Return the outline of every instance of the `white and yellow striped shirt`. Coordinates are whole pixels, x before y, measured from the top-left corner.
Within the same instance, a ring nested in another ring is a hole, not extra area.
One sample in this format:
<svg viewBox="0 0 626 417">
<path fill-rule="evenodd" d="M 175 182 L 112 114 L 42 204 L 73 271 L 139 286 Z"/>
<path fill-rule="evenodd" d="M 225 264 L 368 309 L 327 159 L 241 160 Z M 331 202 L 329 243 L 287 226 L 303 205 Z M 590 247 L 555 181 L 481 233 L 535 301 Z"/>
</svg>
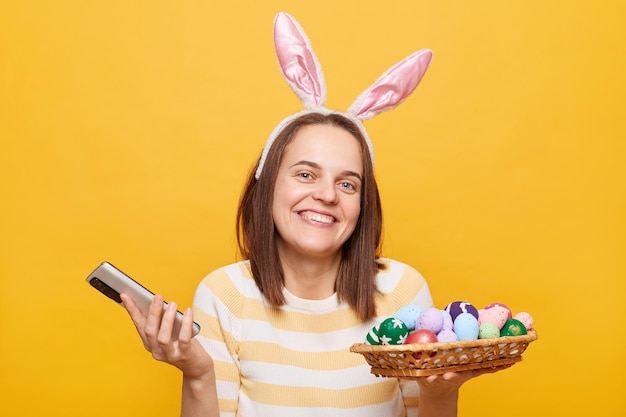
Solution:
<svg viewBox="0 0 626 417">
<path fill-rule="evenodd" d="M 393 378 L 379 378 L 372 375 L 368 366 L 362 356 L 348 350 L 353 343 L 363 342 L 370 329 L 405 305 L 415 303 L 425 308 L 431 307 L 433 303 L 427 284 L 420 274 L 410 266 L 394 260 L 385 260 L 389 267 L 377 276 L 378 287 L 381 293 L 376 300 L 378 318 L 363 324 L 347 304 L 338 302 L 336 295 L 323 300 L 309 300 L 301 299 L 284 290 L 287 304 L 279 308 L 269 307 L 251 276 L 248 262 L 241 262 L 218 269 L 207 276 L 199 285 L 193 303 L 195 320 L 203 327 L 198 339 L 214 360 L 216 369 L 219 404 L 222 417 L 300 417 L 315 416 L 368 417 L 395 417 L 417 415 L 417 384 L 413 382 L 400 382 Z"/>
</svg>

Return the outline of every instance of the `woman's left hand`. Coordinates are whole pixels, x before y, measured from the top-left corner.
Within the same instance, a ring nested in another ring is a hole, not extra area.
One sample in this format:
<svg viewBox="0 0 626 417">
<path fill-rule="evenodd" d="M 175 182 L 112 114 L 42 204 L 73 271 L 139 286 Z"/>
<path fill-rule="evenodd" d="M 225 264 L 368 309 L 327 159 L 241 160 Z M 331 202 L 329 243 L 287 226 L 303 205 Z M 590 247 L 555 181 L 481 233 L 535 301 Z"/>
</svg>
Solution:
<svg viewBox="0 0 626 417">
<path fill-rule="evenodd" d="M 433 375 L 416 378 L 420 389 L 419 400 L 420 417 L 428 417 L 432 416 L 443 417 L 453 417 L 457 416 L 458 396 L 461 385 L 467 381 L 476 377 L 486 374 L 494 373 L 511 367 L 513 365 L 503 365 L 490 368 L 485 368 L 456 372 L 450 372 L 438 375 Z"/>
<path fill-rule="evenodd" d="M 485 368 L 456 372 L 452 372 L 436 375 L 431 375 L 417 379 L 418 384 L 420 387 L 420 392 L 430 395 L 444 395 L 458 390 L 462 384 L 469 380 L 481 375 L 493 373 L 506 369 L 507 369 L 513 365 L 502 365 L 490 368 Z"/>
</svg>

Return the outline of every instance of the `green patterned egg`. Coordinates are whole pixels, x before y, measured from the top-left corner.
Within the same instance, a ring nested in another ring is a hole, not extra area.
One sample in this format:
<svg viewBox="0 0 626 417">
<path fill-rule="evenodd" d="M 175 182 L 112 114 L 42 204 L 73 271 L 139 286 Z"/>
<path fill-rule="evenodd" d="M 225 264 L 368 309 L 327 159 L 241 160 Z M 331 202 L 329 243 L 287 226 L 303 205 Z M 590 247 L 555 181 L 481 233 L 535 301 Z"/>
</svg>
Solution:
<svg viewBox="0 0 626 417">
<path fill-rule="evenodd" d="M 366 338 L 366 343 L 372 345 L 394 345 L 403 344 L 409 332 L 407 327 L 401 320 L 391 317 L 386 319 L 378 325 L 373 327 L 368 334 Z"/>
<path fill-rule="evenodd" d="M 512 318 L 507 320 L 504 325 L 500 332 L 500 336 L 504 337 L 509 336 L 517 336 L 526 335 L 527 331 L 524 325 L 521 321 Z"/>
</svg>

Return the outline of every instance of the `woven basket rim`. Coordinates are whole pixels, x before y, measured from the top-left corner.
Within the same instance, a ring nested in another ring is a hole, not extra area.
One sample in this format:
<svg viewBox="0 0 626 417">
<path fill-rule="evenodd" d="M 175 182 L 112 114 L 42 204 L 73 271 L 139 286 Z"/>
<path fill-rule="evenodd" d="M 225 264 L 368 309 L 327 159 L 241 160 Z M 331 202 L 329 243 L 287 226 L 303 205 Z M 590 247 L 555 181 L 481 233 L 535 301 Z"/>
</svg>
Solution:
<svg viewBox="0 0 626 417">
<path fill-rule="evenodd" d="M 396 353 L 407 352 L 417 352 L 443 350 L 472 347 L 492 346 L 495 345 L 517 343 L 529 343 L 539 338 L 535 329 L 528 331 L 527 335 L 513 336 L 508 336 L 486 339 L 479 339 L 450 342 L 422 343 L 391 345 L 371 345 L 364 343 L 355 343 L 350 347 L 350 351 L 356 353 L 379 352 L 392 352 Z"/>
</svg>

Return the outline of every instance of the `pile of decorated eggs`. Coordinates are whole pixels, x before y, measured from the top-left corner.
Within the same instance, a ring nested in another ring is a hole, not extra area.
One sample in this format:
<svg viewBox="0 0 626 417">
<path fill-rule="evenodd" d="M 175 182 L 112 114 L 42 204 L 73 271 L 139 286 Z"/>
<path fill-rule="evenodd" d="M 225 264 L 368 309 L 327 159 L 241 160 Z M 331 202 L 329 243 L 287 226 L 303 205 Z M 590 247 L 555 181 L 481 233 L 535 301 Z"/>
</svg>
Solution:
<svg viewBox="0 0 626 417">
<path fill-rule="evenodd" d="M 492 303 L 479 310 L 468 301 L 456 301 L 450 303 L 443 309 L 438 309 L 434 307 L 424 309 L 418 305 L 410 304 L 401 308 L 393 315 L 372 328 L 366 336 L 366 343 L 372 345 L 394 345 L 414 343 L 429 343 L 461 341 L 525 335 L 528 331 L 533 329 L 533 318 L 528 312 L 520 312 L 514 315 L 506 305 L 499 303 Z"/>
</svg>

